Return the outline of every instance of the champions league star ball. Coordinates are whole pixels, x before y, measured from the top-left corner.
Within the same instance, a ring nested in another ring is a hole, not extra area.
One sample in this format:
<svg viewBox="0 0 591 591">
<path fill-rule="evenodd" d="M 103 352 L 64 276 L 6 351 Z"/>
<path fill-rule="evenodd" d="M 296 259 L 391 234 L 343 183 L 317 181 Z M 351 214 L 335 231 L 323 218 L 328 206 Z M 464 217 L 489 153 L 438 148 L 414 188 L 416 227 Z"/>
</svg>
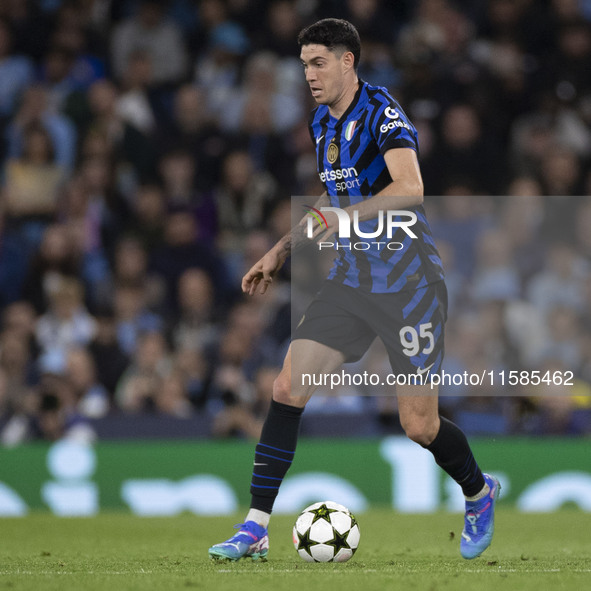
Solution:
<svg viewBox="0 0 591 591">
<path fill-rule="evenodd" d="M 360 530 L 356 519 L 346 507 L 331 501 L 315 503 L 304 509 L 297 519 L 293 529 L 293 540 L 296 550 L 301 558 L 308 562 L 345 562 L 352 557 L 358 546 L 360 539 Z"/>
</svg>

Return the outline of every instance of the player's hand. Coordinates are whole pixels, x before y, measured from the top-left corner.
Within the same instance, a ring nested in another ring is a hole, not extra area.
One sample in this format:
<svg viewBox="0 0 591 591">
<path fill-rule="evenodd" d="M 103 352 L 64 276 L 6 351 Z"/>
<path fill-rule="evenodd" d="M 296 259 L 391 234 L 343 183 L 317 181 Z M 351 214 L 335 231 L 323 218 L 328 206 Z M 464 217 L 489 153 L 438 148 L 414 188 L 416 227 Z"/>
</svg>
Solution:
<svg viewBox="0 0 591 591">
<path fill-rule="evenodd" d="M 255 264 L 251 268 L 244 276 L 242 280 L 242 291 L 252 296 L 256 293 L 257 289 L 260 286 L 259 294 L 264 294 L 272 282 L 275 275 L 283 265 L 286 257 L 281 255 L 276 249 L 272 249 Z"/>
</svg>

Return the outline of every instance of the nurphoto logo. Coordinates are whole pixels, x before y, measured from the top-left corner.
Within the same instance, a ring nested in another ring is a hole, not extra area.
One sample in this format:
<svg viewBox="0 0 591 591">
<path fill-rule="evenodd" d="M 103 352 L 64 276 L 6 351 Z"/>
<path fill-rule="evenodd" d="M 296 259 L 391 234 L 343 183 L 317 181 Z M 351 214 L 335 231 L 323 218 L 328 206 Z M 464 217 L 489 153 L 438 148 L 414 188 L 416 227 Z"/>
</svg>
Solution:
<svg viewBox="0 0 591 591">
<path fill-rule="evenodd" d="M 366 250 L 387 248 L 389 250 L 401 250 L 405 246 L 400 242 L 390 241 L 398 229 L 403 230 L 406 235 L 412 239 L 417 239 L 416 235 L 411 228 L 418 221 L 415 212 L 404 210 L 379 210 L 377 216 L 377 226 L 371 231 L 362 231 L 358 211 L 353 211 L 353 221 L 348 212 L 341 208 L 335 207 L 322 207 L 318 209 L 308 206 L 303 207 L 308 214 L 307 223 L 307 238 L 313 239 L 317 223 L 323 230 L 329 227 L 324 213 L 331 212 L 337 216 L 338 222 L 338 229 L 336 233 L 339 239 L 350 239 L 352 234 L 362 240 L 353 242 L 353 250 Z M 351 249 L 351 244 L 342 243 L 338 242 L 318 242 L 319 250 L 324 248 Z M 389 241 L 366 241 L 373 238 L 385 237 Z"/>
</svg>

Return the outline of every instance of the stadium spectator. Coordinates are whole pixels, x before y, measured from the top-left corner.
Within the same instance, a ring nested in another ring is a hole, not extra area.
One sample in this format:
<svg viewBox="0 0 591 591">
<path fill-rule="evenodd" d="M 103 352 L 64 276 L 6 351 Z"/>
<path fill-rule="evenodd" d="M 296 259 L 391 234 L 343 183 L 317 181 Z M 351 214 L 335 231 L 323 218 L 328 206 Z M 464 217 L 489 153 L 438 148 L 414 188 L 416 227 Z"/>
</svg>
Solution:
<svg viewBox="0 0 591 591">
<path fill-rule="evenodd" d="M 108 254 L 112 253 L 116 239 L 122 230 L 128 215 L 127 203 L 119 193 L 116 181 L 116 173 L 113 162 L 100 156 L 91 156 L 84 159 L 80 164 L 79 168 L 80 178 L 87 196 L 88 213 L 94 226 L 94 235 L 95 241 L 94 248 L 103 248 Z"/>
<path fill-rule="evenodd" d="M 0 88 L 0 118 L 4 119 L 11 115 L 22 93 L 33 80 L 34 73 L 32 61 L 26 55 L 13 54 L 13 34 L 9 24 L 6 20 L 0 19 L 0 78 L 3 82 Z"/>
<path fill-rule="evenodd" d="M 72 94 L 77 89 L 77 85 L 71 75 L 75 61 L 75 55 L 69 50 L 63 47 L 58 46 L 54 46 L 46 53 L 41 72 L 40 82 L 47 88 L 49 109 L 52 111 L 62 111 Z"/>
<path fill-rule="evenodd" d="M 129 56 L 122 82 L 123 90 L 118 99 L 116 109 L 120 118 L 146 136 L 150 136 L 156 129 L 156 117 L 149 88 L 153 78 L 152 71 L 152 65 L 150 57 L 145 51 L 137 50 Z"/>
<path fill-rule="evenodd" d="M 184 208 L 179 208 L 171 211 L 166 218 L 164 232 L 164 243 L 152 253 L 150 261 L 150 269 L 161 276 L 166 283 L 167 291 L 167 308 L 173 309 L 176 301 L 178 280 L 187 269 L 195 267 L 200 268 L 207 272 L 212 279 L 217 295 L 222 299 L 230 294 L 230 288 L 227 284 L 226 270 L 223 261 L 218 257 L 213 244 L 199 240 L 195 218 L 191 211 Z"/>
<path fill-rule="evenodd" d="M 397 27 L 391 24 L 395 17 L 393 7 L 388 3 L 381 0 L 346 0 L 345 5 L 344 14 L 343 18 L 355 23 L 363 42 L 364 54 L 366 48 L 365 41 L 369 39 L 378 43 L 391 44 L 394 40 L 394 35 Z"/>
<path fill-rule="evenodd" d="M 87 348 L 93 358 L 96 370 L 97 381 L 105 386 L 111 400 L 118 382 L 129 363 L 129 356 L 125 354 L 118 342 L 116 321 L 112 312 L 109 308 L 104 308 L 97 311 L 96 316 L 96 330 L 93 339 L 88 343 Z"/>
<path fill-rule="evenodd" d="M 271 367 L 261 367 L 255 377 L 253 390 L 249 392 L 250 397 L 234 404 L 230 404 L 216 415 L 213 428 L 213 435 L 217 437 L 243 436 L 252 439 L 259 438 L 263 424 L 272 396 L 273 383 L 279 372 L 279 368 Z"/>
<path fill-rule="evenodd" d="M 144 246 L 137 238 L 130 236 L 124 236 L 119 239 L 114 248 L 113 260 L 106 276 L 94 286 L 95 290 L 92 297 L 92 303 L 100 309 L 112 308 L 114 291 L 116 285 L 143 285 L 145 293 L 145 304 L 148 309 L 156 311 L 162 310 L 166 294 L 164 283 L 158 275 L 148 272 L 148 254 Z"/>
<path fill-rule="evenodd" d="M 27 394 L 22 409 L 11 417 L 2 430 L 0 437 L 3 445 L 12 446 L 31 440 L 40 439 L 55 441 L 67 437 L 88 444 L 96 438 L 94 431 L 87 420 L 77 412 L 75 394 L 67 379 L 62 376 L 50 372 L 44 374 L 36 388 Z"/>
<path fill-rule="evenodd" d="M 360 76 L 364 79 L 371 79 L 376 85 L 383 86 L 389 89 L 393 92 L 402 85 L 402 78 L 401 71 L 395 67 L 392 57 L 392 50 L 391 45 L 385 42 L 379 42 L 375 38 L 369 37 L 364 40 L 364 54 L 363 67 L 360 67 Z"/>
<path fill-rule="evenodd" d="M 76 347 L 69 350 L 67 354 L 65 375 L 73 389 L 76 400 L 76 406 L 81 415 L 90 418 L 102 418 L 109 412 L 109 396 L 105 387 L 97 380 L 96 369 L 93 358 L 89 352 L 83 347 Z"/>
<path fill-rule="evenodd" d="M 191 84 L 186 84 L 179 87 L 174 97 L 171 121 L 162 120 L 158 134 L 158 144 L 161 148 L 161 153 L 165 153 L 179 149 L 190 152 L 194 160 L 197 173 L 196 181 L 200 190 L 211 190 L 220 179 L 220 162 L 228 142 L 227 138 L 223 135 L 206 106 L 206 95 L 205 91 Z"/>
<path fill-rule="evenodd" d="M 213 283 L 210 277 L 204 270 L 196 268 L 189 268 L 179 277 L 178 292 L 178 302 L 175 317 L 178 319 L 174 326 L 172 335 L 175 346 L 179 349 L 188 348 L 210 351 L 217 342 L 219 337 L 219 327 L 216 322 L 215 312 L 215 295 Z"/>
<path fill-rule="evenodd" d="M 19 158 L 24 153 L 25 131 L 33 124 L 41 124 L 47 131 L 51 139 L 52 149 L 55 164 L 68 171 L 73 168 L 76 158 L 76 147 L 77 137 L 76 130 L 69 119 L 59 112 L 53 112 L 50 108 L 47 89 L 40 85 L 34 85 L 28 87 L 24 92 L 18 108 L 6 129 L 7 153 L 9 158 Z"/>
<path fill-rule="evenodd" d="M 114 72 L 119 79 L 123 79 L 130 57 L 138 50 L 146 51 L 152 61 L 152 76 L 155 84 L 177 83 L 181 81 L 185 75 L 188 63 L 186 48 L 181 32 L 175 23 L 166 18 L 162 4 L 157 0 L 141 0 L 140 7 L 137 13 L 116 26 L 111 36 L 111 55 Z"/>
<path fill-rule="evenodd" d="M 36 330 L 36 338 L 41 351 L 40 363 L 42 368 L 51 368 L 53 373 L 60 373 L 65 366 L 68 350 L 77 345 L 83 346 L 88 344 L 94 336 L 96 331 L 96 322 L 85 308 L 83 298 L 83 288 L 80 282 L 72 278 L 62 278 L 57 280 L 55 286 L 49 293 L 49 310 L 38 319 Z"/>
<path fill-rule="evenodd" d="M 234 149 L 247 152 L 257 172 L 271 171 L 275 180 L 280 183 L 291 183 L 293 176 L 291 158 L 292 149 L 289 132 L 294 129 L 302 118 L 301 97 L 301 85 L 287 81 L 289 68 L 279 62 L 273 54 L 263 52 L 252 55 L 245 67 L 245 81 L 242 89 L 237 90 L 229 101 L 224 117 L 220 122 L 223 130 L 229 134 L 229 140 Z M 298 64 L 297 75 L 299 80 L 300 65 Z M 286 94 L 291 87 L 291 96 Z"/>
<path fill-rule="evenodd" d="M 269 5 L 265 21 L 258 34 L 256 44 L 263 49 L 271 52 L 280 59 L 287 58 L 298 59 L 297 47 L 293 43 L 301 26 L 301 20 L 296 3 L 292 0 L 278 0 Z"/>
<path fill-rule="evenodd" d="M 589 433 L 588 412 L 591 399 L 591 387 L 589 383 L 577 378 L 567 380 L 571 383 L 559 389 L 553 381 L 543 381 L 540 385 L 525 389 L 526 399 L 525 412 L 521 419 L 521 430 L 536 435 L 583 435 Z M 560 358 L 548 357 L 539 364 L 540 375 L 553 374 L 560 371 L 563 376 L 570 366 L 564 363 Z"/>
<path fill-rule="evenodd" d="M 490 226 L 490 221 L 485 211 L 483 211 L 484 199 L 454 190 L 451 194 L 446 196 L 442 202 L 441 217 L 433 221 L 432 226 L 435 239 L 441 239 L 448 243 L 453 249 L 453 253 L 456 269 L 466 277 L 470 277 L 474 270 L 476 246 L 478 239 L 482 232 Z"/>
<path fill-rule="evenodd" d="M 181 149 L 177 149 L 166 153 L 161 157 L 159 169 L 163 184 L 165 199 L 170 209 L 186 208 L 193 213 L 197 227 L 197 237 L 201 242 L 210 243 L 215 239 L 218 230 L 217 217 L 217 206 L 210 191 L 201 189 L 202 185 L 198 180 L 200 175 L 191 152 Z"/>
<path fill-rule="evenodd" d="M 219 118 L 223 117 L 226 106 L 239 84 L 242 62 L 246 53 L 250 46 L 250 42 L 242 27 L 235 23 L 227 22 L 222 22 L 213 27 L 207 38 L 207 46 L 196 61 L 194 79 L 198 86 L 205 90 L 207 98 L 206 108 Z M 215 0 L 203 3 L 209 5 L 222 3 Z"/>
<path fill-rule="evenodd" d="M 223 176 L 216 195 L 216 201 L 218 205 L 220 227 L 221 231 L 219 244 L 223 251 L 233 253 L 240 251 L 244 238 L 248 231 L 258 227 L 263 223 L 266 214 L 276 195 L 276 185 L 271 175 L 267 171 L 257 172 L 250 156 L 244 151 L 233 151 L 225 158 L 223 166 Z"/>
<path fill-rule="evenodd" d="M 88 190 L 90 187 L 79 173 L 72 177 L 61 196 L 58 218 L 65 229 L 68 239 L 71 252 L 79 262 L 79 272 L 88 290 L 87 297 L 89 305 L 95 306 L 100 298 L 100 286 L 106 281 L 109 274 L 109 262 L 107 256 L 107 248 L 111 246 L 108 242 L 108 225 L 104 222 L 100 204 L 93 200 Z M 97 156 L 97 162 L 102 160 L 103 156 Z"/>
<path fill-rule="evenodd" d="M 118 92 L 114 84 L 108 80 L 99 80 L 89 87 L 86 98 L 87 104 L 81 111 L 81 117 L 77 122 L 80 135 L 84 138 L 89 131 L 98 132 L 108 139 L 112 147 L 113 153 L 117 155 L 120 168 L 130 164 L 137 179 L 145 180 L 153 177 L 156 148 L 140 130 L 122 120 L 117 111 Z"/>
<path fill-rule="evenodd" d="M 33 249 L 27 242 L 26 238 L 16 229 L 8 227 L 4 212 L 0 211 L 0 306 L 4 306 L 19 299 L 22 295 L 22 286 L 26 273 L 26 269 Z"/>
<path fill-rule="evenodd" d="M 170 362 L 168 358 L 168 349 L 162 335 L 158 332 L 146 332 L 140 336 L 133 352 L 132 362 L 120 378 L 115 391 L 115 399 L 119 408 L 127 412 L 154 412 L 155 403 L 162 385 L 162 381 L 170 369 Z"/>
<path fill-rule="evenodd" d="M 571 308 L 557 305 L 549 310 L 546 315 L 546 321 L 548 328 L 548 337 L 538 351 L 538 364 L 540 365 L 545 361 L 551 359 L 561 363 L 564 368 L 573 371 L 577 369 L 582 361 L 581 357 L 580 340 L 581 335 L 580 326 L 581 319 L 579 314 Z"/>
<path fill-rule="evenodd" d="M 102 37 L 87 17 L 83 15 L 80 19 L 67 16 L 67 12 L 81 8 L 80 3 L 63 3 L 63 8 L 58 17 L 50 42 L 51 46 L 62 48 L 73 56 L 73 63 L 69 73 L 69 77 L 75 88 L 79 91 L 85 90 L 95 81 L 106 76 L 106 54 L 104 50 Z"/>
<path fill-rule="evenodd" d="M 279 362 L 277 344 L 267 335 L 266 330 L 269 320 L 266 316 L 267 312 L 260 304 L 251 301 L 238 303 L 232 308 L 228 317 L 228 321 L 220 338 L 216 356 L 213 361 L 212 390 L 212 399 L 210 406 L 213 410 L 220 401 L 227 407 L 251 403 L 253 399 L 253 380 L 258 370 L 265 366 L 276 366 Z"/>
<path fill-rule="evenodd" d="M 65 179 L 64 169 L 58 165 L 55 159 L 49 134 L 41 124 L 33 122 L 23 130 L 23 151 L 20 157 L 8 160 L 4 169 L 5 182 L 3 196 L 7 214 L 14 219 L 23 220 L 29 220 L 33 218 L 48 219 L 56 212 L 58 196 Z"/>
<path fill-rule="evenodd" d="M 179 207 L 190 207 L 194 205 L 198 198 L 195 184 L 195 163 L 190 152 L 177 149 L 166 153 L 161 157 L 159 165 L 159 170 L 163 183 L 163 187 L 166 201 L 169 207 L 181 206 Z M 215 219 L 209 218 L 203 225 L 215 226 Z"/>
<path fill-rule="evenodd" d="M 4 371 L 5 380 L 7 384 L 10 397 L 17 396 L 22 392 L 22 387 L 33 385 L 38 377 L 34 362 L 39 352 L 35 334 L 37 322 L 37 318 L 34 308 L 27 302 L 20 300 L 5 307 L 2 314 L 2 326 L 0 354 L 1 358 L 0 365 Z"/>
<path fill-rule="evenodd" d="M 153 332 L 162 330 L 163 326 L 162 318 L 148 309 L 146 303 L 146 288 L 143 282 L 135 282 L 121 283 L 115 286 L 113 304 L 115 319 L 118 345 L 125 354 L 131 356 L 138 345 L 142 335 L 147 332 Z"/>
<path fill-rule="evenodd" d="M 211 367 L 208 361 L 206 354 L 199 349 L 192 343 L 190 346 L 182 345 L 176 347 L 173 362 L 173 369 L 181 373 L 184 377 L 184 382 L 189 400 L 196 410 L 201 411 L 206 403 L 210 393 Z"/>
<path fill-rule="evenodd" d="M 219 121 L 224 131 L 236 132 L 239 128 L 251 133 L 264 132 L 271 134 L 275 132 L 284 133 L 293 127 L 303 115 L 302 101 L 297 99 L 301 92 L 301 84 L 291 84 L 292 88 L 280 81 L 280 74 L 285 75 L 285 65 L 280 62 L 275 55 L 269 52 L 261 52 L 252 55 L 246 63 L 244 73 L 244 83 L 230 98 L 226 106 L 227 111 Z"/>
<path fill-rule="evenodd" d="M 211 41 L 212 36 L 217 27 L 231 21 L 230 18 L 230 11 L 236 7 L 222 0 L 203 0 L 196 6 L 197 26 L 197 30 L 195 35 L 190 38 L 192 55 L 200 55 Z M 248 2 L 246 10 L 248 11 L 252 3 Z"/>
<path fill-rule="evenodd" d="M 35 326 L 37 318 L 33 306 L 28 302 L 21 300 L 11 303 L 3 308 L 2 313 L 1 325 L 3 330 L 13 331 L 17 334 L 24 338 L 29 345 L 31 353 L 35 352 L 34 338 L 35 332 Z"/>
<path fill-rule="evenodd" d="M 27 338 L 15 330 L 5 329 L 0 334 L 0 368 L 5 390 L 3 401 L 5 416 L 10 416 L 15 413 L 21 412 L 26 403 L 31 387 L 34 383 L 36 378 L 32 351 Z"/>
<path fill-rule="evenodd" d="M 521 289 L 519 275 L 513 261 L 514 257 L 511 243 L 504 231 L 498 230 L 489 230 L 479 237 L 477 253 L 476 271 L 472 279 L 472 298 L 478 302 L 494 300 L 506 301 L 519 298 Z"/>
<path fill-rule="evenodd" d="M 189 418 L 193 410 L 187 393 L 185 376 L 181 373 L 177 371 L 172 371 L 163 378 L 161 385 L 156 394 L 154 401 L 155 407 L 155 411 L 160 413 L 178 418 Z"/>
<path fill-rule="evenodd" d="M 527 295 L 529 300 L 542 312 L 547 313 L 554 307 L 558 305 L 571 308 L 580 311 L 584 310 L 584 283 L 590 272 L 588 264 L 574 251 L 573 247 L 566 243 L 557 242 L 549 246 L 545 268 L 533 277 L 529 283 Z"/>
<path fill-rule="evenodd" d="M 502 158 L 497 146 L 493 128 L 485 131 L 475 106 L 465 104 L 454 104 L 443 113 L 440 137 L 431 154 L 431 161 L 426 163 L 425 180 L 429 185 L 433 194 L 443 194 L 456 179 L 465 177 L 476 193 L 491 194 L 498 194 L 501 187 L 502 173 L 498 164 Z"/>
<path fill-rule="evenodd" d="M 582 194 L 581 173 L 580 164 L 574 152 L 566 147 L 554 147 L 545 154 L 541 162 L 541 168 L 540 173 L 544 194 L 550 196 L 576 196 Z M 574 203 L 572 199 L 569 202 Z M 572 220 L 564 220 L 568 222 Z"/>
<path fill-rule="evenodd" d="M 162 246 L 164 242 L 164 230 L 166 218 L 166 204 L 162 188 L 156 184 L 144 184 L 137 188 L 133 197 L 131 206 L 132 210 L 132 215 L 128 225 L 129 233 L 138 239 L 147 250 L 150 255 L 156 250 Z"/>
<path fill-rule="evenodd" d="M 513 254 L 513 263 L 518 271 L 521 287 L 531 279 L 533 275 L 542 270 L 546 251 L 541 230 L 543 218 L 543 205 L 539 184 L 531 179 L 522 179 L 513 182 L 508 191 L 510 197 L 504 200 L 499 211 L 500 224 L 503 232 L 511 247 Z"/>
<path fill-rule="evenodd" d="M 38 314 L 47 311 L 52 294 L 58 287 L 61 281 L 66 278 L 76 278 L 80 271 L 80 262 L 76 252 L 72 247 L 69 234 L 66 227 L 61 224 L 51 224 L 45 231 L 38 251 L 31 261 L 29 265 L 22 292 L 23 298 L 32 304 Z"/>
<path fill-rule="evenodd" d="M 574 103 L 578 98 L 586 95 L 591 89 L 591 84 L 587 75 L 586 65 L 591 57 L 591 24 L 580 16 L 574 14 L 562 18 L 562 22 L 557 26 L 557 50 L 552 57 L 550 67 L 545 70 L 549 79 L 547 85 L 555 85 L 557 96 L 564 101 Z M 559 3 L 555 2 L 555 10 Z"/>
</svg>

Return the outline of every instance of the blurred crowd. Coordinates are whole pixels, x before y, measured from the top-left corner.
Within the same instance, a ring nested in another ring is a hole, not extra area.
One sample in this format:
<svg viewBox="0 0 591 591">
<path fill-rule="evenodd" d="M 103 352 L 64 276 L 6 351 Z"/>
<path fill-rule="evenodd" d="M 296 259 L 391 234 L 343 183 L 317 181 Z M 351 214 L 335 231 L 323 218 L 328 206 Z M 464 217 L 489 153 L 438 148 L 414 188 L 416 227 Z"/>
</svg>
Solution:
<svg viewBox="0 0 591 591">
<path fill-rule="evenodd" d="M 257 437 L 290 336 L 289 265 L 265 298 L 245 298 L 239 290 L 242 274 L 291 226 L 290 196 L 322 193 L 306 122 L 313 103 L 304 80 L 296 38 L 300 28 L 324 16 L 345 17 L 358 26 L 362 39 L 361 79 L 389 88 L 419 130 L 421 163 L 427 195 L 426 207 L 445 265 L 450 301 L 445 367 L 450 371 L 527 370 L 573 371 L 573 386 L 556 388 L 556 384 L 444 389 L 443 409 L 469 431 L 508 433 L 591 433 L 591 205 L 591 2 L 585 0 L 2 0 L 0 4 L 0 439 L 6 446 L 35 438 L 56 439 L 114 413 L 158 413 L 183 418 L 210 412 L 213 435 Z M 309 414 L 365 412 L 379 433 L 395 430 L 396 407 L 392 397 L 364 399 L 351 392 L 311 403 Z"/>
</svg>

